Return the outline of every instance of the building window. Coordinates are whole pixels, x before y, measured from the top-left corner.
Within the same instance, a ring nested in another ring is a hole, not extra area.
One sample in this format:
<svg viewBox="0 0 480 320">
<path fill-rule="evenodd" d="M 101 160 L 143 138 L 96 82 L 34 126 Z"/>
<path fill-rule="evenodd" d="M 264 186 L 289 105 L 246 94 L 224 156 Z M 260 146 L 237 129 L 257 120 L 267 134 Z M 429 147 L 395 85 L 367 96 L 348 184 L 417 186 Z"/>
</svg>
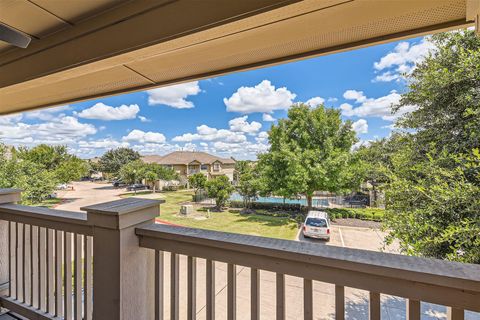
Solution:
<svg viewBox="0 0 480 320">
<path fill-rule="evenodd" d="M 214 171 L 219 171 L 220 169 L 220 164 L 218 163 L 214 163 L 213 166 Z"/>
<path fill-rule="evenodd" d="M 204 171 L 208 170 L 208 166 L 206 164 L 202 164 L 201 166 L 201 170 Z"/>
</svg>

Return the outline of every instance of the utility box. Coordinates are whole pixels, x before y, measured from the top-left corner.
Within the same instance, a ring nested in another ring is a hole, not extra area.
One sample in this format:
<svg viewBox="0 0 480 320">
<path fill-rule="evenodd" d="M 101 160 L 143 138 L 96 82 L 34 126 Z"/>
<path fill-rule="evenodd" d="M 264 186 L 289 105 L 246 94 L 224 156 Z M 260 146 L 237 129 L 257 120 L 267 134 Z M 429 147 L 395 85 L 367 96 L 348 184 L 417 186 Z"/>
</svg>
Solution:
<svg viewBox="0 0 480 320">
<path fill-rule="evenodd" d="M 193 213 L 193 206 L 191 205 L 182 205 L 180 211 L 181 214 L 184 215 L 189 215 Z"/>
</svg>

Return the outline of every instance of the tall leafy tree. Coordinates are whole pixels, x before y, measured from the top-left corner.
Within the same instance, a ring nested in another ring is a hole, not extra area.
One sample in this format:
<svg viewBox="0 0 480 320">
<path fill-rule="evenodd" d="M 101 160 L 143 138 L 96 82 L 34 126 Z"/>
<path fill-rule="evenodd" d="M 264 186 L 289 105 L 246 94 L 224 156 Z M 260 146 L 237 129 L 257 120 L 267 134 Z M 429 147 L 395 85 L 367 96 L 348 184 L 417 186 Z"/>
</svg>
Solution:
<svg viewBox="0 0 480 320">
<path fill-rule="evenodd" d="M 404 116 L 399 122 L 399 126 L 409 130 L 406 141 L 391 157 L 391 166 L 386 186 L 387 210 L 386 226 L 390 233 L 389 240 L 398 239 L 404 252 L 414 255 L 420 255 L 466 262 L 480 263 L 480 151 L 480 39 L 474 35 L 473 31 L 453 32 L 433 36 L 430 40 L 436 45 L 436 49 L 407 76 L 408 91 L 403 95 L 400 103 L 394 110 L 400 110 L 414 104 L 417 110 Z"/>
<path fill-rule="evenodd" d="M 261 189 L 261 181 L 259 171 L 257 167 L 250 163 L 248 163 L 241 171 L 239 170 L 238 178 L 236 188 L 237 192 L 242 196 L 244 204 L 244 209 L 249 209 L 253 201 L 257 199 Z"/>
<path fill-rule="evenodd" d="M 208 197 L 215 199 L 216 205 L 216 209 L 220 211 L 227 201 L 234 190 L 234 189 L 227 176 L 220 176 L 206 182 L 205 187 Z"/>
<path fill-rule="evenodd" d="M 472 29 L 460 32 L 451 32 L 435 35 L 430 38 L 436 48 L 424 61 L 418 64 L 412 74 L 408 76 L 408 91 L 403 95 L 400 103 L 393 109 L 396 111 L 416 105 L 416 111 L 407 114 L 398 123 L 399 127 L 416 130 L 414 137 L 418 142 L 417 146 L 427 150 L 432 143 L 439 147 L 446 148 L 449 152 L 469 153 L 480 144 L 480 37 L 476 36 Z"/>
<path fill-rule="evenodd" d="M 17 155 L 18 158 L 24 160 L 32 162 L 37 164 L 48 170 L 53 170 L 57 168 L 60 164 L 66 161 L 72 157 L 68 152 L 66 146 L 52 146 L 44 144 L 41 144 L 30 149 L 23 147 L 19 148 Z"/>
<path fill-rule="evenodd" d="M 290 108 L 287 119 L 280 120 L 277 125 L 272 126 L 268 136 L 271 146 L 269 152 L 260 156 L 259 167 L 262 171 L 263 184 L 268 192 L 285 197 L 292 197 L 303 194 L 307 199 L 308 207 L 312 208 L 312 199 L 314 192 L 318 190 L 335 192 L 344 191 L 350 187 L 347 171 L 352 162 L 350 150 L 356 140 L 356 136 L 350 121 L 342 122 L 340 111 L 332 108 L 327 108 L 322 105 L 312 108 L 304 104 L 297 104 Z"/>
<path fill-rule="evenodd" d="M 143 179 L 145 178 L 145 173 L 148 171 L 146 167 L 145 163 L 140 160 L 137 160 L 129 162 L 121 167 L 118 173 L 123 182 L 127 183 L 128 184 L 133 184 L 139 182 Z"/>
<path fill-rule="evenodd" d="M 54 172 L 58 181 L 62 183 L 68 183 L 68 182 L 81 179 L 83 177 L 87 176 L 90 171 L 90 166 L 87 162 L 75 156 L 71 155 L 64 161 L 59 164 L 57 168 L 55 168 Z"/>
<path fill-rule="evenodd" d="M 98 163 L 98 168 L 103 172 L 112 174 L 117 175 L 122 167 L 130 162 L 140 159 L 140 154 L 132 149 L 123 147 L 121 148 L 113 149 L 106 152 L 100 159 Z"/>
<path fill-rule="evenodd" d="M 207 181 L 207 177 L 202 173 L 196 173 L 194 174 L 189 176 L 188 179 L 190 187 L 194 188 L 194 191 L 196 197 L 198 192 L 198 191 L 205 188 L 205 185 Z"/>
</svg>

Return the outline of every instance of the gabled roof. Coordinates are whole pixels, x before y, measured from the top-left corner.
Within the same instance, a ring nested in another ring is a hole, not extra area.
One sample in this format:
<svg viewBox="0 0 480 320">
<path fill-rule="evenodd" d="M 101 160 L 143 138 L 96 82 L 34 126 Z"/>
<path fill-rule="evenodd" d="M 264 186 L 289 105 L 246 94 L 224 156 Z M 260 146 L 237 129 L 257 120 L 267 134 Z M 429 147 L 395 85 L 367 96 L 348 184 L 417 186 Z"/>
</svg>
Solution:
<svg viewBox="0 0 480 320">
<path fill-rule="evenodd" d="M 202 164 L 211 164 L 218 161 L 223 164 L 234 164 L 235 160 L 228 158 L 223 158 L 212 155 L 205 152 L 189 151 L 176 151 L 171 153 L 164 156 L 155 155 L 151 155 L 142 157 L 142 160 L 147 163 L 156 163 L 166 165 L 172 165 L 181 164 L 186 165 L 196 161 Z"/>
</svg>

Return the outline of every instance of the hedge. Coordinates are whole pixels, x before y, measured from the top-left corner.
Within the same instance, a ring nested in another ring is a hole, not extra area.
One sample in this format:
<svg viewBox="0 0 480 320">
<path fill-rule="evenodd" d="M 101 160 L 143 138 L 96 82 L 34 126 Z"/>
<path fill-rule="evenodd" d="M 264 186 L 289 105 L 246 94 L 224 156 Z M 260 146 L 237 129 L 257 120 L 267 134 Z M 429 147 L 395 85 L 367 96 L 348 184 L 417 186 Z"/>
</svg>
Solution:
<svg viewBox="0 0 480 320">
<path fill-rule="evenodd" d="M 290 216 L 302 223 L 307 211 L 307 207 L 300 204 L 282 203 L 252 202 L 251 205 L 251 209 L 257 210 L 257 214 L 270 215 L 280 214 L 282 216 Z M 331 220 L 343 218 L 353 218 L 365 220 L 379 221 L 383 221 L 384 209 L 368 208 L 320 208 L 317 210 L 321 210 L 327 212 Z M 230 201 L 230 208 L 243 208 L 244 205 L 243 201 Z M 276 211 L 276 213 L 272 213 L 272 211 Z"/>
<path fill-rule="evenodd" d="M 285 203 L 261 202 L 252 202 L 251 205 L 251 209 L 269 210 L 292 211 L 301 211 L 305 210 L 305 207 L 300 204 Z M 230 207 L 233 208 L 242 208 L 245 206 L 244 205 L 243 201 L 230 201 Z"/>
</svg>

